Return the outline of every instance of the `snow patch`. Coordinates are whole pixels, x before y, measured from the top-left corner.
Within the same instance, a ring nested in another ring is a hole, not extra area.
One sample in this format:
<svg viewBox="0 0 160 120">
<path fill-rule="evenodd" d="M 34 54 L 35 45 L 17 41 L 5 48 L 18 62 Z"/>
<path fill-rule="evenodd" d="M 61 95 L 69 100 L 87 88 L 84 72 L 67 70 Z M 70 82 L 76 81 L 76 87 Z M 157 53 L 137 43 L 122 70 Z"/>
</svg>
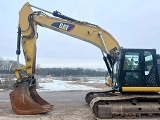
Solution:
<svg viewBox="0 0 160 120">
<path fill-rule="evenodd" d="M 100 90 L 98 88 L 90 87 L 83 85 L 68 84 L 71 83 L 67 81 L 55 80 L 53 81 L 55 82 L 47 83 L 39 83 L 39 86 L 43 88 L 41 88 L 36 91 L 61 91 L 76 90 Z"/>
</svg>

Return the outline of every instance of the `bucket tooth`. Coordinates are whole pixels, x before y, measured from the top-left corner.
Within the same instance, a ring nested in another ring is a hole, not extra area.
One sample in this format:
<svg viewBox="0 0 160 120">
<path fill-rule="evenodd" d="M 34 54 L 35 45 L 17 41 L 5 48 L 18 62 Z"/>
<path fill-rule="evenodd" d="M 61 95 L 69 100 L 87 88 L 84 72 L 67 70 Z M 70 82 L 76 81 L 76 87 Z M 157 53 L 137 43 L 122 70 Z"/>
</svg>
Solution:
<svg viewBox="0 0 160 120">
<path fill-rule="evenodd" d="M 46 101 L 40 97 L 36 90 L 36 85 L 30 86 L 30 90 L 29 88 L 30 92 L 30 95 L 34 101 L 40 105 L 40 106 L 49 111 L 51 111 L 53 107 L 54 106 L 50 104 Z"/>
<path fill-rule="evenodd" d="M 51 105 L 40 97 L 36 91 L 36 85 L 35 85 L 31 82 L 34 80 L 35 82 L 35 79 L 34 79 L 28 78 L 30 79 L 23 79 L 20 83 L 16 84 L 16 86 L 14 90 L 10 93 L 10 97 L 12 108 L 13 111 L 18 114 L 25 115 L 32 115 L 37 114 L 46 113 L 50 111 L 51 111 L 52 105 Z"/>
</svg>

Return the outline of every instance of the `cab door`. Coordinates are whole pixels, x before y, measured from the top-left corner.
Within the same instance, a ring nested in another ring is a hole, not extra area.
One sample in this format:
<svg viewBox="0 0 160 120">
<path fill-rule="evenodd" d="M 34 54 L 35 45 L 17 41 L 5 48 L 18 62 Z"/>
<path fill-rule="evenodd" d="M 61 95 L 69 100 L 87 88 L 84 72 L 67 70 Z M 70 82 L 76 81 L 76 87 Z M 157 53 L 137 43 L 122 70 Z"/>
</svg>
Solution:
<svg viewBox="0 0 160 120">
<path fill-rule="evenodd" d="M 141 55 L 140 51 L 136 51 L 128 50 L 129 51 L 125 51 L 123 57 L 123 65 L 121 69 L 122 69 L 121 72 L 122 70 L 121 77 L 121 81 L 124 87 L 125 86 L 142 86 L 143 84 L 143 74 L 142 70 L 143 70 L 141 67 Z"/>
</svg>

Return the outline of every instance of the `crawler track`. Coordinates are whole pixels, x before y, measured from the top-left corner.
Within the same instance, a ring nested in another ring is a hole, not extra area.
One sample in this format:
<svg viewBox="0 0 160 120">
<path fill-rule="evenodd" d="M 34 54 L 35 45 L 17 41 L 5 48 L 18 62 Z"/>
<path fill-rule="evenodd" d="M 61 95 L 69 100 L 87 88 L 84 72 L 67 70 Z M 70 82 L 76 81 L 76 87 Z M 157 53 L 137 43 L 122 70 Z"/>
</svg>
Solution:
<svg viewBox="0 0 160 120">
<path fill-rule="evenodd" d="M 101 92 L 100 93 L 99 95 L 97 91 L 95 94 L 92 92 L 91 96 L 91 100 L 90 105 L 92 112 L 97 120 L 102 120 L 110 118 L 143 118 L 156 117 L 160 117 L 160 95 L 158 94 L 137 94 L 139 95 L 134 94 L 130 94 L 112 93 L 111 91 Z M 97 97 L 95 97 L 96 95 L 97 93 Z"/>
</svg>

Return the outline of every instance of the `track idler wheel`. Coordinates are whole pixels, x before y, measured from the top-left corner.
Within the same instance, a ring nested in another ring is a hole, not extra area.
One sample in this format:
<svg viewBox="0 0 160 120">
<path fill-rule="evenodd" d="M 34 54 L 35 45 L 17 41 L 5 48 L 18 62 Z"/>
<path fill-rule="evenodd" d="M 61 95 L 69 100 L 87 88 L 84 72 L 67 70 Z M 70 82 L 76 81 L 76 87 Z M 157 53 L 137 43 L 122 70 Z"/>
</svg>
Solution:
<svg viewBox="0 0 160 120">
<path fill-rule="evenodd" d="M 10 97 L 12 108 L 13 111 L 18 114 L 25 115 L 32 115 L 37 114 L 46 113 L 52 110 L 53 106 L 51 105 L 39 96 L 36 90 L 36 80 L 31 78 L 23 78 L 21 82 L 17 83 L 14 85 L 15 89 L 10 93 Z"/>
</svg>

